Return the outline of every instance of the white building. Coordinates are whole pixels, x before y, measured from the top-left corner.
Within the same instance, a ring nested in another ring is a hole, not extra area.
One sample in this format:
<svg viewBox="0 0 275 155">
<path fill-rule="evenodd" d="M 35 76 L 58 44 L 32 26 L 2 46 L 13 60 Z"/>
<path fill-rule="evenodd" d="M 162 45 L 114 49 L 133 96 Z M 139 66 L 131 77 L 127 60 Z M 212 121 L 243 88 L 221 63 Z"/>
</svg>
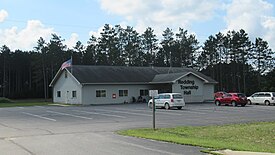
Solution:
<svg viewBox="0 0 275 155">
<path fill-rule="evenodd" d="M 171 68 L 167 67 L 133 67 L 111 66 L 87 66 L 76 65 L 58 71 L 58 72 L 50 84 L 53 89 L 53 102 L 76 104 L 111 104 L 129 102 L 133 102 L 133 100 L 137 100 L 140 95 L 144 101 L 148 101 L 149 97 L 148 94 L 149 90 L 158 90 L 159 93 L 170 92 L 178 92 L 183 94 L 186 102 L 202 102 L 208 100 L 213 100 L 214 86 L 217 82 L 214 80 L 190 68 L 179 68 L 175 67 Z"/>
</svg>

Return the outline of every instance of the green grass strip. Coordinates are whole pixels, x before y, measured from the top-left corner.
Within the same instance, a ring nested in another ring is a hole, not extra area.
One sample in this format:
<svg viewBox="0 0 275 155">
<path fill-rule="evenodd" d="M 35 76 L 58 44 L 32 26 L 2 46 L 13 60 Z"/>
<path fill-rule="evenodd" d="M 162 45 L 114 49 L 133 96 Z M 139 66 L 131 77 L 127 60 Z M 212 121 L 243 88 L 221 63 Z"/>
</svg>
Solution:
<svg viewBox="0 0 275 155">
<path fill-rule="evenodd" d="M 172 128 L 160 128 L 155 130 L 146 128 L 140 129 L 134 129 L 128 130 L 118 131 L 119 134 L 124 135 L 137 137 L 157 140 L 169 142 L 173 143 L 189 145 L 198 146 L 209 148 L 220 149 L 228 149 L 241 151 L 264 152 L 268 152 L 275 153 L 275 122 L 254 122 L 256 123 L 236 124 L 216 126 L 205 126 L 193 127 L 187 126 Z"/>
<path fill-rule="evenodd" d="M 47 102 L 25 102 L 27 103 L 21 102 L 23 103 L 19 102 L 13 102 L 11 103 L 0 103 L 0 108 L 9 107 L 14 107 L 29 106 L 41 106 L 48 105 L 51 103 Z"/>
</svg>

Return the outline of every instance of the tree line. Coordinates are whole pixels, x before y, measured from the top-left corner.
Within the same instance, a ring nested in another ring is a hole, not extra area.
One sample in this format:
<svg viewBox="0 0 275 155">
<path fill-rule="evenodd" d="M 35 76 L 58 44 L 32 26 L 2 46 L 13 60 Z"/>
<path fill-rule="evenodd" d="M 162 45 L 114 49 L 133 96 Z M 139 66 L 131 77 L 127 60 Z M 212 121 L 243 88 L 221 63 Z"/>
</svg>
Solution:
<svg viewBox="0 0 275 155">
<path fill-rule="evenodd" d="M 79 40 L 73 48 L 68 48 L 64 43 L 64 39 L 54 33 L 48 43 L 42 37 L 38 39 L 37 44 L 32 50 L 28 51 L 17 50 L 11 51 L 6 45 L 2 45 L 0 49 L 0 96 L 12 98 L 50 98 L 52 94 L 49 84 L 54 77 L 63 62 L 73 56 L 73 65 L 99 65 L 122 66 L 145 66 L 168 67 L 189 67 L 201 72 L 213 78 L 219 83 L 215 86 L 215 90 L 221 90 L 231 92 L 242 92 L 248 94 L 258 91 L 275 91 L 275 69 L 274 52 L 269 47 L 268 42 L 261 38 L 257 38 L 253 41 L 250 40 L 247 33 L 243 30 L 235 31 L 229 31 L 224 34 L 220 32 L 207 38 L 205 42 L 201 45 L 194 34 L 190 34 L 187 30 L 180 28 L 175 32 L 169 28 L 164 29 L 161 39 L 156 36 L 153 29 L 149 27 L 141 34 L 129 26 L 122 28 L 119 24 L 113 27 L 107 24 L 105 24 L 99 37 L 91 36 L 85 46 Z"/>
</svg>

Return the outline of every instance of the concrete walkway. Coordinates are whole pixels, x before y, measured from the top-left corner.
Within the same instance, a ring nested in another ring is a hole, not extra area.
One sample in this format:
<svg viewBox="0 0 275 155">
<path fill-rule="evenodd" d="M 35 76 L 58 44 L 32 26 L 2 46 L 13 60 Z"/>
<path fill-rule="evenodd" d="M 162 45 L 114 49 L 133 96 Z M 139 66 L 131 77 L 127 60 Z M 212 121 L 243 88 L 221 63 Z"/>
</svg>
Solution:
<svg viewBox="0 0 275 155">
<path fill-rule="evenodd" d="M 275 155 L 275 153 L 270 153 L 256 152 L 241 151 L 234 151 L 230 150 L 226 149 L 228 150 L 214 151 L 212 152 L 217 153 L 219 153 L 225 155 Z"/>
</svg>

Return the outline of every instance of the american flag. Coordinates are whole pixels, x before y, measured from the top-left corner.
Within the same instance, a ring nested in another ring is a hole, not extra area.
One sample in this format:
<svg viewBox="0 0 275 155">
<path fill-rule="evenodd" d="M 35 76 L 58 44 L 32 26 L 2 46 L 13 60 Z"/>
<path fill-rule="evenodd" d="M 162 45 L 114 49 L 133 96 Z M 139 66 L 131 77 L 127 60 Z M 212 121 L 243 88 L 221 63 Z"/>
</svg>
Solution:
<svg viewBox="0 0 275 155">
<path fill-rule="evenodd" d="M 62 70 L 67 67 L 70 67 L 72 64 L 72 59 L 70 59 L 66 61 L 61 65 L 61 68 Z"/>
</svg>

